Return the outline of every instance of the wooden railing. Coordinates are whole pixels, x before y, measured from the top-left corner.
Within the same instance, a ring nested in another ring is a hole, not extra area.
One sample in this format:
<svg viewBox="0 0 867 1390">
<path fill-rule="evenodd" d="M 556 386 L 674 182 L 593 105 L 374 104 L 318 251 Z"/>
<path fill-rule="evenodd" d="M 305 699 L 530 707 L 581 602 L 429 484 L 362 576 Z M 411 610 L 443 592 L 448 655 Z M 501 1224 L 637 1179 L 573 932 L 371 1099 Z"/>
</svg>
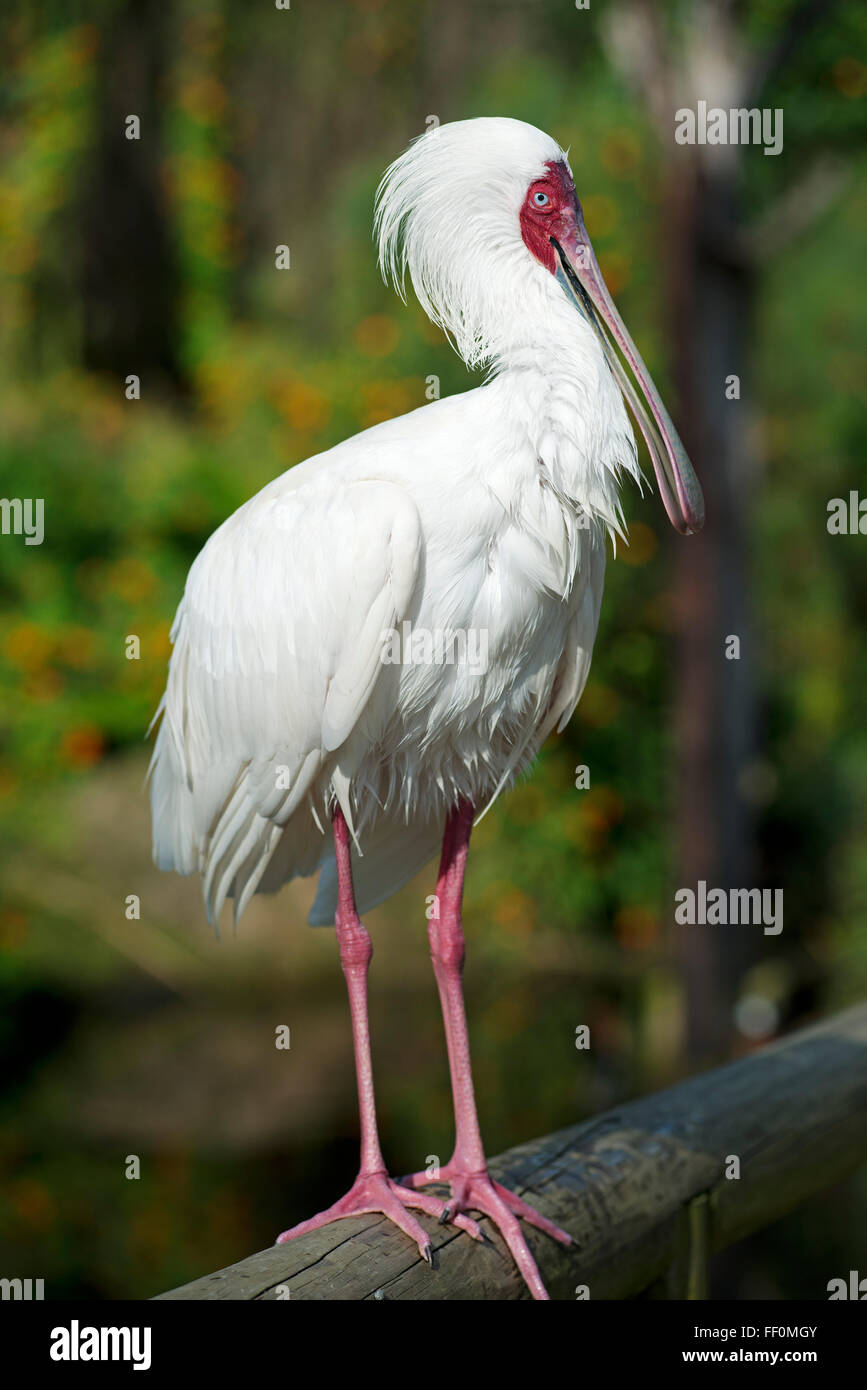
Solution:
<svg viewBox="0 0 867 1390">
<path fill-rule="evenodd" d="M 650 1297 L 699 1299 L 706 1295 L 708 1256 L 762 1228 L 867 1161 L 867 1004 L 780 1041 L 748 1057 L 507 1152 L 491 1163 L 493 1173 L 574 1235 L 568 1249 L 531 1230 L 528 1236 L 552 1298 L 623 1299 L 643 1293 Z M 159 1296 L 165 1299 L 450 1299 L 517 1299 L 529 1296 L 497 1232 L 485 1221 L 486 1245 L 430 1221 L 435 1268 L 422 1263 L 408 1240 L 384 1219 L 374 1216 L 341 1221 Z M 826 1281 L 840 1271 L 817 1271 L 815 1299 L 827 1299 Z"/>
</svg>

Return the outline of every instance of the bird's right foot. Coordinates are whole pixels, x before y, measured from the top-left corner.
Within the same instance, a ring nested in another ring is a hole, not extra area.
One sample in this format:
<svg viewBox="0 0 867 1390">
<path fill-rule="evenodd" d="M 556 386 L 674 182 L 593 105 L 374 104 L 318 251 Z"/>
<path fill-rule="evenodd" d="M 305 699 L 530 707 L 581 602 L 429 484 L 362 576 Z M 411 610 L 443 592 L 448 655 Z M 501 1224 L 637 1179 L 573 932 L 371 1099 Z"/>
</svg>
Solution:
<svg viewBox="0 0 867 1390">
<path fill-rule="evenodd" d="M 436 1181 L 450 1181 L 451 1196 L 440 1219 L 458 1225 L 469 1207 L 490 1219 L 499 1231 L 534 1299 L 548 1301 L 549 1297 L 534 1258 L 521 1229 L 519 1218 L 566 1246 L 571 1244 L 572 1237 L 513 1192 L 493 1180 L 485 1168 L 475 1172 L 467 1171 L 452 1161 L 434 1178 L 427 1172 L 415 1173 L 402 1179 L 403 1184 L 415 1188 Z"/>
<path fill-rule="evenodd" d="M 412 1190 L 389 1178 L 385 1170 L 371 1173 L 360 1173 L 348 1193 L 329 1208 L 280 1234 L 275 1243 L 282 1244 L 298 1236 L 323 1227 L 339 1219 L 371 1213 L 380 1213 L 397 1225 L 417 1246 L 421 1257 L 431 1264 L 431 1243 L 428 1234 L 407 1208 L 414 1208 L 442 1222 L 447 1203 L 428 1194 Z M 474 1239 L 482 1240 L 481 1229 L 476 1222 L 462 1213 L 456 1213 L 452 1218 L 452 1223 L 464 1230 Z"/>
</svg>

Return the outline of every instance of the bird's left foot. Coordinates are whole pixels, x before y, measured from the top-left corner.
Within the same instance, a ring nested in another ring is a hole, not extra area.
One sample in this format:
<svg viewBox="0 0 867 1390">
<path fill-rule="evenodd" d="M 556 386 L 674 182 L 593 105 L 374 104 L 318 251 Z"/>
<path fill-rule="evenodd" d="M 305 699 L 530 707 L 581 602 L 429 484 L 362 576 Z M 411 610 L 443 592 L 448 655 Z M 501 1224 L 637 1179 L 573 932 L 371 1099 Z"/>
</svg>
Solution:
<svg viewBox="0 0 867 1390">
<path fill-rule="evenodd" d="M 486 1170 L 476 1173 L 458 1172 L 450 1164 L 441 1170 L 438 1180 L 425 1171 L 401 1179 L 402 1186 L 415 1189 L 436 1181 L 448 1181 L 451 1185 L 451 1195 L 440 1218 L 440 1222 L 451 1221 L 470 1209 L 480 1212 L 492 1220 L 500 1232 L 534 1298 L 541 1301 L 550 1299 L 520 1227 L 519 1217 L 564 1245 L 571 1245 L 571 1236 L 537 1211 L 516 1194 L 492 1179 Z"/>
<path fill-rule="evenodd" d="M 431 1264 L 431 1242 L 427 1233 L 408 1209 L 415 1208 L 443 1222 L 444 1203 L 428 1194 L 417 1192 L 390 1179 L 385 1172 L 376 1171 L 371 1173 L 361 1172 L 349 1192 L 330 1208 L 284 1232 L 277 1237 L 276 1244 L 283 1244 L 298 1236 L 320 1228 L 340 1219 L 372 1213 L 383 1214 L 416 1243 L 421 1257 Z M 482 1236 L 477 1223 L 467 1216 L 458 1214 L 453 1211 L 448 1219 L 457 1218 L 457 1224 L 474 1239 L 481 1240 Z"/>
</svg>

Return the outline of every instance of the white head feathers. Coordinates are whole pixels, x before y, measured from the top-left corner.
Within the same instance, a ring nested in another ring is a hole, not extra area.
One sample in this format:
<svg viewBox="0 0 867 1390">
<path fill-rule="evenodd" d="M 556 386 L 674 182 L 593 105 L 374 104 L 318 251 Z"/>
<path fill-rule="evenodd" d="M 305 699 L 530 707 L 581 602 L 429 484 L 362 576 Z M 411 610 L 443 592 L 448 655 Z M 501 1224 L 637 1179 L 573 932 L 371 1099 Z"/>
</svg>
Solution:
<svg viewBox="0 0 867 1390">
<path fill-rule="evenodd" d="M 509 420 L 510 439 L 525 438 L 559 497 L 570 499 L 613 532 L 622 532 L 617 482 L 623 469 L 640 479 L 634 440 L 619 389 L 604 358 L 598 335 L 524 243 L 519 215 L 531 183 L 545 176 L 548 162 L 569 162 L 556 140 L 531 125 L 509 118 L 481 118 L 443 125 L 419 137 L 388 169 L 377 192 L 375 222 L 381 270 L 404 298 L 407 270 L 419 301 L 431 320 L 443 328 L 468 366 L 490 365 L 495 372 L 511 372 L 497 407 Z"/>
<path fill-rule="evenodd" d="M 478 365 L 500 357 L 521 325 L 538 316 L 544 300 L 560 292 L 549 273 L 534 260 L 522 239 L 519 214 L 529 184 L 544 175 L 547 161 L 566 161 L 566 155 L 553 138 L 527 123 L 507 118 L 480 118 L 442 125 L 420 136 L 386 171 L 377 193 L 375 223 L 381 271 L 405 298 L 405 276 L 408 271 L 417 296 L 428 316 L 445 330 L 468 365 Z"/>
</svg>

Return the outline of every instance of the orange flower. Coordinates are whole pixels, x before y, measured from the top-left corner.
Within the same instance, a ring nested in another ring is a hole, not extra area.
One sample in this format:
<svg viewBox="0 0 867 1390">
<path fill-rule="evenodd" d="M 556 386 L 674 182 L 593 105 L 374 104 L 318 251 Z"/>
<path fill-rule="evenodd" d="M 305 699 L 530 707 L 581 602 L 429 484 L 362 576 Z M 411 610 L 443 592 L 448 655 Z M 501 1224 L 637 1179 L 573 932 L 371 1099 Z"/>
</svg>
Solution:
<svg viewBox="0 0 867 1390">
<path fill-rule="evenodd" d="M 48 634 L 33 623 L 25 622 L 16 626 L 7 634 L 4 645 L 4 652 L 11 665 L 32 674 L 43 669 L 48 662 L 52 647 L 52 641 Z"/>
<path fill-rule="evenodd" d="M 300 431 L 313 430 L 324 425 L 329 415 L 329 404 L 326 398 L 316 389 L 303 381 L 289 379 L 275 384 L 271 394 L 277 408 L 293 428 Z"/>
<path fill-rule="evenodd" d="M 414 405 L 419 405 L 424 402 L 416 396 L 411 395 L 407 383 L 396 381 L 385 381 L 371 384 L 364 389 L 365 409 L 362 415 L 362 423 L 364 427 L 369 427 L 384 420 L 403 414 L 412 409 Z"/>
<path fill-rule="evenodd" d="M 102 732 L 94 726 L 83 725 L 65 732 L 62 740 L 61 751 L 65 762 L 72 767 L 85 768 L 97 763 L 104 752 L 105 742 Z"/>
<path fill-rule="evenodd" d="M 127 556 L 117 561 L 109 570 L 108 583 L 112 592 L 128 603 L 138 603 L 153 593 L 157 581 L 153 571 L 142 559 L 132 556 Z"/>
<path fill-rule="evenodd" d="M 624 808 L 622 800 L 616 791 L 609 787 L 601 786 L 588 790 L 583 796 L 581 804 L 586 826 L 594 833 L 603 835 L 622 818 Z"/>
</svg>

